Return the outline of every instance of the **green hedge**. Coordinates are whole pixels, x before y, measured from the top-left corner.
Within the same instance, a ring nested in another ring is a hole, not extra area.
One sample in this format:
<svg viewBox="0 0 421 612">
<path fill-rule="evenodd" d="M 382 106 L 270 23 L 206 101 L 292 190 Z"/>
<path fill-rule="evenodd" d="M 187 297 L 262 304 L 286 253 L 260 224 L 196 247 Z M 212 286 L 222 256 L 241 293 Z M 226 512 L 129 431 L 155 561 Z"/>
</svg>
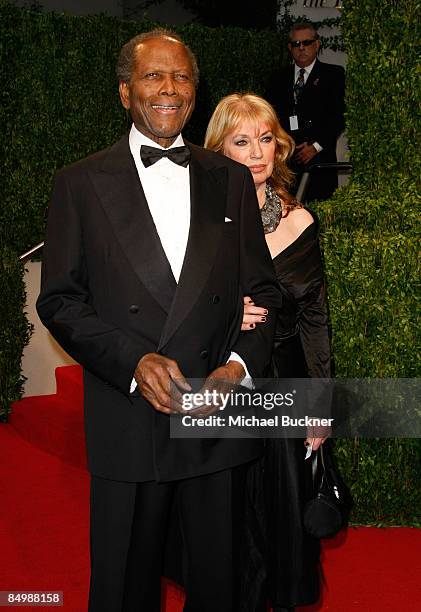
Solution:
<svg viewBox="0 0 421 612">
<path fill-rule="evenodd" d="M 419 199 L 413 184 L 406 180 L 382 187 L 384 191 L 369 189 L 354 178 L 350 185 L 337 191 L 330 201 L 317 205 L 323 228 L 322 242 L 327 280 L 335 373 L 337 377 L 361 378 L 366 377 L 417 377 L 420 373 L 419 313 L 420 309 L 419 284 L 420 272 L 418 214 L 417 206 Z M 353 522 L 366 524 L 421 525 L 421 439 L 338 440 L 335 447 L 338 461 L 346 481 L 350 484 L 356 502 L 351 518 Z"/>
<path fill-rule="evenodd" d="M 420 308 L 419 282 L 420 274 L 418 211 L 418 198 L 415 188 L 406 181 L 385 188 L 383 192 L 369 190 L 354 179 L 350 185 L 337 191 L 331 201 L 318 205 L 323 225 L 323 246 L 328 287 L 332 341 L 336 375 L 342 377 L 416 377 L 420 371 L 420 354 L 418 317 Z"/>
<path fill-rule="evenodd" d="M 421 457 L 421 445 L 419 439 L 349 439 L 336 441 L 335 451 L 342 474 L 351 488 L 354 499 L 354 507 L 351 514 L 351 520 L 353 524 L 385 526 L 390 525 L 400 526 L 405 525 L 421 527 L 421 477 L 420 473 Z"/>
<path fill-rule="evenodd" d="M 31 328 L 27 321 L 24 311 L 26 297 L 23 279 L 23 270 L 18 260 L 18 253 L 4 246 L 0 251 L 0 279 L 1 283 L 0 318 L 2 322 L 0 330 L 0 422 L 5 421 L 7 417 L 10 402 L 18 400 L 21 395 L 24 379 L 21 373 L 21 359 L 23 350 L 29 339 Z"/>
<path fill-rule="evenodd" d="M 347 132 L 358 182 L 366 185 L 368 189 L 380 188 L 400 178 L 417 180 L 420 175 L 419 136 L 419 94 L 421 82 L 419 43 L 421 31 L 419 14 L 420 0 L 348 0 L 344 3 L 343 20 L 343 35 L 348 54 L 347 75 Z"/>
<path fill-rule="evenodd" d="M 347 73 L 347 132 L 354 169 L 350 184 L 336 192 L 331 200 L 317 205 L 323 228 L 323 247 L 327 278 L 335 372 L 337 377 L 415 377 L 420 375 L 419 298 L 420 261 L 419 254 L 419 197 L 418 111 L 419 71 L 416 64 L 420 28 L 418 14 L 419 0 L 392 2 L 388 0 L 348 0 L 344 5 L 342 28 L 348 54 Z M 386 440 L 339 440 L 336 445 L 336 453 L 347 481 L 351 484 L 356 504 L 352 516 L 353 521 L 363 523 L 421 525 L 421 440 L 390 439 Z"/>
</svg>

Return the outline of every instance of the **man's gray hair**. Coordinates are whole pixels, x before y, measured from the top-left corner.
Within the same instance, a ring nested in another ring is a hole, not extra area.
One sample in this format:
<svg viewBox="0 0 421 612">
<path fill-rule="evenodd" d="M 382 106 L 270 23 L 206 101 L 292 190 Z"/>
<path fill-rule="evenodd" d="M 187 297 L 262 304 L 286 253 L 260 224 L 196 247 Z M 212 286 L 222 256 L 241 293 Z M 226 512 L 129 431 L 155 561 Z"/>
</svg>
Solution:
<svg viewBox="0 0 421 612">
<path fill-rule="evenodd" d="M 116 73 L 118 81 L 128 83 L 130 82 L 134 66 L 135 54 L 135 50 L 139 44 L 147 40 L 161 38 L 167 38 L 182 44 L 186 50 L 192 65 L 193 77 L 196 88 L 199 81 L 199 71 L 196 58 L 193 52 L 175 32 L 167 29 L 154 29 L 154 30 L 137 35 L 127 42 L 122 48 L 120 52 L 116 67 Z"/>
<path fill-rule="evenodd" d="M 293 24 L 289 32 L 289 39 L 291 39 L 292 35 L 297 31 L 305 29 L 309 29 L 313 31 L 313 35 L 316 40 L 318 40 L 319 36 L 318 32 L 316 28 L 312 22 L 300 21 L 302 22 L 297 22 Z"/>
</svg>

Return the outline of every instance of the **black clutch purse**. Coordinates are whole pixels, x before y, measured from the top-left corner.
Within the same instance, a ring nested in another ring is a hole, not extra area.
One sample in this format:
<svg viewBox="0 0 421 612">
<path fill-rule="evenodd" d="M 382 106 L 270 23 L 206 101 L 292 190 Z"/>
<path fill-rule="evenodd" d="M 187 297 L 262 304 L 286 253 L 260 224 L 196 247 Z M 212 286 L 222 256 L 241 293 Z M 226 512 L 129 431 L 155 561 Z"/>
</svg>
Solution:
<svg viewBox="0 0 421 612">
<path fill-rule="evenodd" d="M 307 533 L 316 538 L 329 538 L 334 536 L 347 524 L 352 504 L 352 497 L 348 488 L 341 477 L 335 465 L 330 447 L 325 442 L 312 456 L 312 470 L 314 497 L 307 503 L 304 509 L 304 526 Z"/>
</svg>

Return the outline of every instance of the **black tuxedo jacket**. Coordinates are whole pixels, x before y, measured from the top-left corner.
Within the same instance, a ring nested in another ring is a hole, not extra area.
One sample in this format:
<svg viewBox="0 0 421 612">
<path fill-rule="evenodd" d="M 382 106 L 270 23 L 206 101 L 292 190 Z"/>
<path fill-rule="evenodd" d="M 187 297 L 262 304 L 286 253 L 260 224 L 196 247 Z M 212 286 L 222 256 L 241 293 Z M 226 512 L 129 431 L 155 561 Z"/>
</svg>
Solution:
<svg viewBox="0 0 421 612">
<path fill-rule="evenodd" d="M 157 234 L 125 136 L 113 146 L 62 170 L 56 178 L 50 206 L 42 275 L 42 287 L 37 306 L 41 319 L 65 350 L 85 368 L 85 420 L 89 468 L 96 476 L 125 481 L 172 480 L 209 473 L 247 461 L 260 453 L 260 445 L 247 440 L 193 439 L 169 439 L 169 417 L 156 411 L 139 394 L 129 395 L 130 384 L 137 362 L 145 353 L 158 352 L 176 360 L 185 377 L 205 377 L 216 367 L 225 363 L 231 350 L 237 351 L 245 360 L 252 376 L 262 375 L 271 354 L 276 307 L 280 306 L 280 296 L 263 233 L 253 181 L 246 167 L 215 153 L 190 145 L 191 225 L 183 268 L 177 285 Z M 255 302 L 269 307 L 268 323 L 254 331 L 241 334 L 242 295 L 252 295 Z"/>
<path fill-rule="evenodd" d="M 294 64 L 274 75 L 268 97 L 277 112 L 283 127 L 294 139 L 298 145 L 306 140 L 311 143 L 318 142 L 323 148 L 323 155 L 324 161 L 336 161 L 336 156 L 335 152 L 337 139 L 344 128 L 344 98 L 345 76 L 344 70 L 341 66 L 323 63 L 317 59 L 307 80 L 296 106 L 294 100 Z M 289 117 L 296 114 L 298 116 L 299 130 L 291 132 L 290 128 Z"/>
</svg>

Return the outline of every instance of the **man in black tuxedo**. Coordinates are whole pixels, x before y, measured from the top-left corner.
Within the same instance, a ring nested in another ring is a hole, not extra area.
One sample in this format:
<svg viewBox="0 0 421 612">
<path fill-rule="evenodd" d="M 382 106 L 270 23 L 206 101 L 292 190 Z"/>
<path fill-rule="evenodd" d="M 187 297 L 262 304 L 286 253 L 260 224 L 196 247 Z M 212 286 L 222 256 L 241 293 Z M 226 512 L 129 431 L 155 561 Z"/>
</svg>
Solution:
<svg viewBox="0 0 421 612">
<path fill-rule="evenodd" d="M 292 162 L 292 168 L 296 174 L 296 183 L 297 187 L 304 171 L 314 163 L 336 162 L 336 141 L 344 128 L 344 98 L 345 76 L 344 69 L 340 66 L 321 62 L 316 58 L 320 47 L 319 35 L 311 23 L 295 23 L 290 32 L 288 48 L 295 63 L 275 76 L 269 90 L 268 98 L 274 106 L 284 128 L 294 139 L 297 146 Z M 308 200 L 329 198 L 338 186 L 336 171 L 319 170 L 312 175 L 307 196 Z"/>
<path fill-rule="evenodd" d="M 54 337 L 84 367 L 86 436 L 91 483 L 91 565 L 90 612 L 154 612 L 160 610 L 160 578 L 168 518 L 176 498 L 187 563 L 183 573 L 187 594 L 185 610 L 205 612 L 234 611 L 233 577 L 235 568 L 234 489 L 241 481 L 243 467 L 261 454 L 260 444 L 247 440 L 170 438 L 170 415 L 183 412 L 180 394 L 191 390 L 187 378 L 206 378 L 207 389 L 217 389 L 222 380 L 235 385 L 248 373 L 253 377 L 261 375 L 270 358 L 276 310 L 280 299 L 262 228 L 253 181 L 247 168 L 222 156 L 184 142 L 181 133 L 193 110 L 198 72 L 194 56 L 176 35 L 160 30 L 137 36 L 123 47 L 117 66 L 121 101 L 134 120 L 130 133 L 112 146 L 57 173 L 49 212 L 41 291 L 37 304 L 39 315 Z M 252 333 L 240 334 L 243 294 L 268 308 L 267 323 Z M 170 394 L 170 382 L 178 389 Z"/>
</svg>

